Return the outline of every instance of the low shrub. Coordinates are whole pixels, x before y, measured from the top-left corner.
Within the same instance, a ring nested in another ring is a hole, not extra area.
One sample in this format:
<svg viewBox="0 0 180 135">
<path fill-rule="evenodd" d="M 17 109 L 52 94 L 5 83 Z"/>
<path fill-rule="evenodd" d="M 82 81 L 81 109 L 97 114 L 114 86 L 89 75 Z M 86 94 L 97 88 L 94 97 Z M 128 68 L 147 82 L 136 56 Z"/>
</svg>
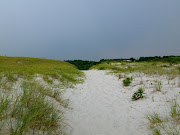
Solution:
<svg viewBox="0 0 180 135">
<path fill-rule="evenodd" d="M 100 67 L 99 70 L 104 70 L 106 68 L 104 67 Z"/>
<path fill-rule="evenodd" d="M 132 96 L 132 100 L 134 101 L 144 97 L 144 93 L 145 94 L 143 89 L 141 88 L 135 92 Z"/>
<path fill-rule="evenodd" d="M 128 76 L 124 81 L 123 79 L 123 85 L 125 86 L 129 86 L 131 82 L 131 80 Z"/>
</svg>

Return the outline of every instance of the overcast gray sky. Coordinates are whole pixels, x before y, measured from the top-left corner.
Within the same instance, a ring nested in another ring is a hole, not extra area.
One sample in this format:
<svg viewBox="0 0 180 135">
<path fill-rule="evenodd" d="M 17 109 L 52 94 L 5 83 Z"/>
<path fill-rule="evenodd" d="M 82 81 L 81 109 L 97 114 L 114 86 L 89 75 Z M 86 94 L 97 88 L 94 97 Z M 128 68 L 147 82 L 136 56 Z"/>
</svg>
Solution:
<svg viewBox="0 0 180 135">
<path fill-rule="evenodd" d="M 37 57 L 64 60 L 71 59 L 98 60 L 104 58 L 124 58 L 145 56 L 180 55 L 180 0 L 0 0 L 0 55 L 15 56 Z"/>
</svg>

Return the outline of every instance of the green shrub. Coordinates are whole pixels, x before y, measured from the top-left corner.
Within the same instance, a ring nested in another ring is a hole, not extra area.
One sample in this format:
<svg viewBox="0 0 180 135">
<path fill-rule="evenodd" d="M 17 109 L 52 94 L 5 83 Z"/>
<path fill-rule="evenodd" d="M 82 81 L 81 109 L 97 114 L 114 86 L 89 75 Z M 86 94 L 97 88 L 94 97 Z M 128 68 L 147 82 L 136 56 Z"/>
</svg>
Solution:
<svg viewBox="0 0 180 135">
<path fill-rule="evenodd" d="M 131 80 L 128 76 L 124 81 L 123 79 L 123 85 L 125 86 L 129 86 L 131 82 Z"/>
<path fill-rule="evenodd" d="M 134 101 L 144 97 L 145 92 L 144 94 L 144 92 L 145 91 L 140 88 L 139 90 L 135 92 L 132 96 L 132 100 L 134 100 Z"/>
<path fill-rule="evenodd" d="M 112 67 L 112 70 L 118 70 L 118 67 Z"/>
<path fill-rule="evenodd" d="M 104 67 L 100 67 L 99 70 L 104 70 L 106 68 Z"/>
</svg>

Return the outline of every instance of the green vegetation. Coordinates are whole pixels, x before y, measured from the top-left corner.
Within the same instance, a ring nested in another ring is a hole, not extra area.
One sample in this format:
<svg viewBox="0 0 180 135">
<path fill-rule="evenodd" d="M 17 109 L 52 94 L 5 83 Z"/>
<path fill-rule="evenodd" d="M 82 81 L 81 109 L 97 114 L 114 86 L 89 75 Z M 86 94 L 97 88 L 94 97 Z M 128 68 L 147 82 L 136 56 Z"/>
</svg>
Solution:
<svg viewBox="0 0 180 135">
<path fill-rule="evenodd" d="M 64 83 L 70 82 L 75 83 L 79 83 L 77 82 L 81 81 L 76 78 L 79 77 L 83 75 L 80 71 L 76 69 L 70 64 L 66 62 L 54 60 L 42 59 L 34 58 L 14 57 L 6 57 L 0 56 L 0 70 L 1 78 L 3 77 L 1 76 L 6 77 L 7 82 L 13 82 L 17 81 L 17 78 L 33 79 L 36 74 L 38 74 L 42 75 L 43 78 L 47 78 L 44 80 L 47 81 L 51 79 L 56 79 Z"/>
<path fill-rule="evenodd" d="M 144 97 L 144 93 L 145 94 L 143 89 L 141 88 L 137 90 L 132 96 L 132 100 L 134 101 L 140 99 L 142 99 Z"/>
<path fill-rule="evenodd" d="M 172 79 L 176 77 L 180 74 L 179 69 L 174 66 L 171 66 L 167 68 L 161 66 L 165 64 L 167 65 L 171 65 L 169 63 L 159 62 L 124 62 L 118 63 L 114 62 L 110 63 L 105 62 L 100 64 L 92 66 L 90 69 L 107 70 L 111 70 L 113 74 L 114 73 L 130 73 L 135 72 L 144 73 L 148 75 L 166 75 L 170 78 L 168 79 Z"/>
<path fill-rule="evenodd" d="M 125 59 L 122 58 L 118 59 L 101 59 L 101 60 L 97 62 L 95 61 L 79 60 L 69 60 L 65 61 L 68 62 L 74 65 L 80 70 L 87 70 L 91 68 L 92 69 L 91 67 L 98 64 L 108 63 L 106 64 L 114 63 L 131 62 L 163 62 L 172 64 L 176 63 L 180 63 L 180 56 L 162 56 L 164 57 L 159 56 L 156 56 L 152 57 L 140 57 L 140 58 L 136 60 L 135 58 Z M 100 70 L 104 70 L 109 68 L 105 66 L 106 67 L 102 67 L 98 68 Z M 169 65 L 160 65 L 163 67 L 169 67 Z"/>
<path fill-rule="evenodd" d="M 152 131 L 152 134 L 155 135 L 179 135 L 180 133 L 179 125 L 180 123 L 180 106 L 177 102 L 177 100 L 172 100 L 172 103 L 170 104 L 169 113 L 171 115 L 167 116 L 166 115 L 166 119 L 164 119 L 159 115 L 161 114 L 159 114 L 155 112 L 154 112 L 151 114 L 147 114 L 146 117 L 149 121 L 150 125 L 151 126 L 149 126 Z M 163 117 L 165 118 L 165 116 Z"/>
<path fill-rule="evenodd" d="M 177 100 L 173 100 L 175 101 L 172 101 L 170 108 L 170 113 L 172 117 L 178 120 L 180 120 L 180 106 L 177 102 Z"/>
<path fill-rule="evenodd" d="M 0 98 L 0 134 L 24 135 L 25 134 L 45 134 L 52 135 L 56 134 L 60 135 L 64 135 L 63 130 L 62 130 L 66 125 L 64 121 L 62 108 L 68 107 L 68 103 L 66 99 L 62 99 L 61 94 L 62 91 L 61 88 L 66 88 L 78 83 L 82 82 L 83 73 L 70 64 L 65 62 L 54 60 L 40 59 L 34 58 L 12 57 L 4 57 L 0 56 L 0 89 L 1 93 Z M 36 80 L 39 78 L 39 81 Z"/>
<path fill-rule="evenodd" d="M 118 79 L 125 78 L 125 76 L 133 76 L 133 78 L 125 79 L 123 81 L 124 86 L 128 86 L 132 80 L 132 79 L 136 82 L 140 80 L 141 80 L 140 83 L 133 83 L 132 87 L 139 85 L 144 85 L 144 87 L 149 88 L 155 89 L 151 92 L 155 92 L 158 91 L 162 93 L 160 94 L 165 94 L 166 91 L 163 88 L 166 83 L 172 87 L 180 87 L 180 80 L 176 80 L 180 78 L 180 56 L 166 56 L 162 57 L 142 57 L 138 60 L 132 61 L 134 60 L 127 61 L 123 60 L 119 61 L 108 60 L 110 61 L 104 61 L 99 64 L 93 66 L 89 69 L 108 70 L 113 74 L 117 75 Z M 150 112 L 146 117 L 150 124 L 150 128 L 152 132 L 151 134 L 156 135 L 180 135 L 180 106 L 177 101 L 173 101 L 169 109 L 169 115 L 167 112 L 163 113 L 158 113 L 154 112 L 150 114 Z M 144 93 L 143 89 L 138 89 L 132 96 L 131 98 L 133 101 L 136 100 L 143 98 L 145 93 Z M 142 77 L 146 77 L 144 78 L 150 77 L 150 79 L 146 80 L 142 81 Z M 154 96 L 152 96 L 152 101 L 154 101 Z M 164 82 L 158 81 L 162 79 L 162 80 Z M 167 114 L 167 116 L 165 115 L 163 114 Z M 166 81 L 163 80 L 166 79 Z M 151 81 L 154 80 L 154 82 Z"/>
<path fill-rule="evenodd" d="M 162 89 L 162 85 L 161 81 L 157 81 L 155 84 L 155 88 L 154 92 L 157 91 L 161 91 Z"/>
<path fill-rule="evenodd" d="M 46 132 L 49 134 L 54 134 L 57 132 L 58 128 L 62 128 L 61 127 L 60 123 L 62 119 L 61 116 L 61 112 L 60 114 L 54 105 L 45 99 L 46 95 L 42 92 L 36 91 L 38 89 L 34 89 L 35 85 L 36 84 L 28 83 L 27 82 L 22 85 L 23 93 L 17 98 L 15 103 L 14 103 L 12 108 L 13 108 L 10 114 L 11 117 L 16 119 L 16 122 L 11 124 L 13 124 L 13 127 L 10 127 L 10 130 L 11 134 L 23 134 L 30 129 L 34 131 L 32 132 L 37 132 L 41 131 Z"/>
<path fill-rule="evenodd" d="M 151 113 L 153 114 L 148 114 L 146 117 L 149 121 L 151 124 L 161 123 L 162 121 L 162 120 L 159 114 L 155 112 Z"/>
<path fill-rule="evenodd" d="M 92 66 L 97 64 L 99 63 L 94 61 L 90 61 L 76 60 L 68 60 L 66 61 L 74 65 L 80 70 L 87 70 Z"/>
<path fill-rule="evenodd" d="M 124 81 L 123 79 L 123 85 L 125 86 L 129 86 L 131 82 L 131 80 L 128 76 Z"/>
<path fill-rule="evenodd" d="M 135 61 L 139 62 L 143 62 L 146 61 L 150 62 L 151 60 L 151 62 L 154 61 L 164 62 L 173 63 L 179 63 L 180 61 L 180 56 L 162 56 L 164 57 L 159 56 L 155 56 L 153 57 L 141 57 L 137 60 Z"/>
</svg>

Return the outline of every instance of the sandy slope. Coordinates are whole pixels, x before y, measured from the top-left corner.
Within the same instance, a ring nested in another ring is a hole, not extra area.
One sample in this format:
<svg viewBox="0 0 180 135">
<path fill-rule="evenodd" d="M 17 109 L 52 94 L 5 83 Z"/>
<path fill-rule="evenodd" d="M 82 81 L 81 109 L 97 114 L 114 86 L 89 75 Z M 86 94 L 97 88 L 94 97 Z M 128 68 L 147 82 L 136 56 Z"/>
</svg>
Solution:
<svg viewBox="0 0 180 135">
<path fill-rule="evenodd" d="M 69 89 L 65 95 L 66 97 L 70 99 L 72 110 L 68 110 L 66 113 L 67 122 L 73 129 L 70 128 L 66 130 L 69 134 L 78 135 L 144 135 L 148 134 L 148 123 L 145 118 L 145 113 L 149 112 L 153 110 L 160 111 L 165 110 L 167 107 L 168 96 L 172 97 L 179 92 L 179 88 L 175 88 L 168 86 L 164 87 L 165 90 L 171 89 L 172 91 L 169 93 L 168 91 L 152 93 L 153 88 L 150 84 L 152 78 L 145 77 L 141 78 L 136 77 L 130 87 L 123 87 L 122 83 L 122 79 L 118 80 L 117 78 L 112 75 L 107 75 L 105 71 L 89 70 L 91 71 L 84 71 L 86 75 L 86 79 L 84 84 L 80 84 L 74 89 Z M 139 87 L 138 83 L 141 79 L 145 80 L 146 86 L 146 98 L 136 101 L 131 101 L 131 96 Z"/>
</svg>

